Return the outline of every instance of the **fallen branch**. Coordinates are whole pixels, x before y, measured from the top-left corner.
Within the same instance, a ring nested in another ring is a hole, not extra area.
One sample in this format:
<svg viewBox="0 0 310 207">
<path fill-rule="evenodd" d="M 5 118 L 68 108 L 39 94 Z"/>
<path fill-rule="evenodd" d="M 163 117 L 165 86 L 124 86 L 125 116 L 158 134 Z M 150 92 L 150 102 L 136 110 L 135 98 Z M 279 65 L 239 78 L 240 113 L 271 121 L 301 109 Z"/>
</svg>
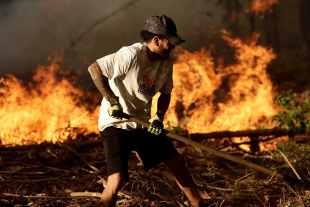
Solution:
<svg viewBox="0 0 310 207">
<path fill-rule="evenodd" d="M 0 198 L 14 197 L 23 198 L 27 198 L 42 199 L 58 199 L 62 198 L 62 199 L 64 198 L 69 199 L 69 197 L 65 197 L 53 196 L 49 196 L 42 194 L 34 195 L 30 196 L 24 195 L 14 194 L 6 193 L 2 193 L 2 195 L 0 195 Z"/>
<path fill-rule="evenodd" d="M 72 178 L 74 177 L 68 178 L 56 177 L 54 178 L 47 178 L 32 180 L 18 179 L 14 179 L 0 180 L 0 183 L 9 183 L 13 182 L 22 183 L 36 183 L 41 182 L 52 181 L 65 182 L 69 180 L 71 181 L 72 180 L 77 181 L 86 179 L 84 178 L 80 178 L 76 177 Z"/>
<path fill-rule="evenodd" d="M 16 153 L 17 151 L 21 152 L 26 151 L 26 154 L 31 148 L 40 149 L 47 149 L 55 146 L 55 143 L 49 142 L 44 142 L 39 144 L 35 144 L 27 145 L 28 144 L 23 145 L 5 146 L 0 146 L 0 154 L 3 155 L 7 155 Z M 60 145 L 64 144 L 68 145 L 72 145 L 72 149 L 73 148 L 76 150 L 80 150 L 84 148 L 95 147 L 102 146 L 102 141 L 100 140 L 80 140 L 74 139 L 76 140 L 67 141 L 63 143 L 60 143 Z"/>
<path fill-rule="evenodd" d="M 14 182 L 23 183 L 35 183 L 40 182 L 51 181 L 55 181 L 60 179 L 58 178 L 44 178 L 44 179 L 28 180 L 23 179 L 23 180 L 14 179 L 0 180 L 0 183 Z"/>
<path fill-rule="evenodd" d="M 284 136 L 288 135 L 288 131 L 285 129 L 262 129 L 258 130 L 253 130 L 233 131 L 225 131 L 206 133 L 193 133 L 190 135 L 193 140 L 200 139 L 206 139 L 215 138 L 213 139 L 221 138 L 240 137 L 251 137 L 268 136 L 272 135 L 277 136 Z"/>
<path fill-rule="evenodd" d="M 101 193 L 95 192 L 71 192 L 70 195 L 70 197 L 94 197 L 101 198 Z"/>
<path fill-rule="evenodd" d="M 284 159 L 285 161 L 290 167 L 295 174 L 300 181 L 301 179 L 301 178 L 295 169 L 292 165 L 291 163 L 282 151 L 278 149 L 278 150 Z"/>
</svg>

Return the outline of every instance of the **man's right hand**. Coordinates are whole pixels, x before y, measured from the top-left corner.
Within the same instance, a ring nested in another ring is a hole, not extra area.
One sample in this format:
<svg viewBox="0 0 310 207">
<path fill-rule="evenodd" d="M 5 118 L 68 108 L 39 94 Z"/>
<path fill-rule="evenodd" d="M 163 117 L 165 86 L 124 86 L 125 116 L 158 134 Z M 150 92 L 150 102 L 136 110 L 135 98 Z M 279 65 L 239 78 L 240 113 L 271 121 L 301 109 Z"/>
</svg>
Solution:
<svg viewBox="0 0 310 207">
<path fill-rule="evenodd" d="M 118 96 L 117 98 L 112 100 L 108 101 L 108 112 L 111 117 L 118 119 L 122 119 L 123 115 L 123 109 L 118 100 Z"/>
</svg>

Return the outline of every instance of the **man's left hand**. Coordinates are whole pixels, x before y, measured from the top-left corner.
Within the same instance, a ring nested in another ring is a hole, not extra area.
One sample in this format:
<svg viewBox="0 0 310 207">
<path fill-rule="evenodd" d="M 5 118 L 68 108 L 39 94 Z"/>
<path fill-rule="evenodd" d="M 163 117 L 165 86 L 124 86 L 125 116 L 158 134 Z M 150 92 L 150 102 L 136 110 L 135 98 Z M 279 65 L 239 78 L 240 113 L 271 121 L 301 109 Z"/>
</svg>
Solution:
<svg viewBox="0 0 310 207">
<path fill-rule="evenodd" d="M 163 123 L 163 119 L 162 119 L 156 114 L 153 118 L 149 119 L 150 124 L 151 123 L 148 129 L 148 133 L 149 132 L 153 134 L 158 135 L 161 133 L 162 133 L 163 127 L 164 127 Z"/>
</svg>

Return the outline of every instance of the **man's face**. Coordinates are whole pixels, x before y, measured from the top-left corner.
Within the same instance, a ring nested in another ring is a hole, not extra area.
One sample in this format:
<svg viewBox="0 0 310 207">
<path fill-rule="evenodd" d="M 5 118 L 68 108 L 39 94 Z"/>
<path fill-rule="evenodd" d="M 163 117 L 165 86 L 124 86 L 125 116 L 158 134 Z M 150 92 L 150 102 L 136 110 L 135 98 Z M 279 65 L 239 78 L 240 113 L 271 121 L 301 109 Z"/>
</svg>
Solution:
<svg viewBox="0 0 310 207">
<path fill-rule="evenodd" d="M 168 58 L 170 53 L 175 47 L 173 44 L 169 43 L 170 42 L 166 39 L 159 39 L 158 42 L 158 47 L 156 53 L 160 55 L 160 56 L 164 58 Z"/>
</svg>

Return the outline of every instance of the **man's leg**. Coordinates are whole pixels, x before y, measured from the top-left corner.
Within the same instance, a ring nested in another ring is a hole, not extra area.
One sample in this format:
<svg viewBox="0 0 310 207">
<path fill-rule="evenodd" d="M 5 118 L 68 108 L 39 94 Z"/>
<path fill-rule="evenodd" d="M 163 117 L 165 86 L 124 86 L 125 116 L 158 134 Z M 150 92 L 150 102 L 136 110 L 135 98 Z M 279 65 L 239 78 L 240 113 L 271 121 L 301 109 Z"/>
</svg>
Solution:
<svg viewBox="0 0 310 207">
<path fill-rule="evenodd" d="M 171 170 L 175 177 L 177 183 L 181 190 L 182 190 L 189 200 L 194 207 L 203 207 L 203 202 L 200 196 L 196 185 L 194 181 L 185 164 L 184 157 L 183 159 L 182 155 L 177 155 L 171 159 L 165 162 L 165 163 Z"/>
<path fill-rule="evenodd" d="M 124 179 L 124 176 L 120 173 L 114 173 L 108 177 L 107 184 L 105 188 L 102 193 L 101 198 L 101 203 L 102 203 L 104 207 L 115 207 L 117 198 L 117 195 L 118 191 L 119 191 Z"/>
<path fill-rule="evenodd" d="M 129 151 L 127 142 L 130 141 L 130 134 L 127 130 L 119 129 L 112 127 L 107 127 L 104 131 L 100 132 L 100 137 L 103 141 L 103 145 L 107 162 L 108 177 L 106 186 L 102 193 L 101 198 L 100 206 L 109 207 L 114 207 L 116 204 L 117 194 L 121 187 L 124 181 L 128 179 L 128 157 Z"/>
</svg>

